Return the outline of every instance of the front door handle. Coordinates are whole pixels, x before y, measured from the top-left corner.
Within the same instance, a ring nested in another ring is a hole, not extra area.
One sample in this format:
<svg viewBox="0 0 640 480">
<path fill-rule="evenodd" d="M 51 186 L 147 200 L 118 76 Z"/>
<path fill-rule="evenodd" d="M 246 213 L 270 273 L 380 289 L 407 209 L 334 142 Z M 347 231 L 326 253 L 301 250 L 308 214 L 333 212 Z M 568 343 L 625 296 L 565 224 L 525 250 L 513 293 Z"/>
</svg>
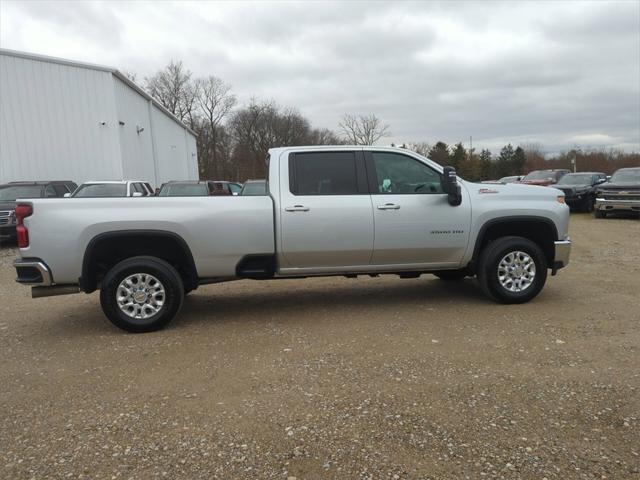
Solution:
<svg viewBox="0 0 640 480">
<path fill-rule="evenodd" d="M 391 203 L 387 203 L 383 205 L 379 205 L 376 207 L 380 210 L 398 210 L 400 209 L 400 205 L 395 204 Z"/>
<path fill-rule="evenodd" d="M 285 207 L 285 211 L 290 212 L 302 211 L 305 212 L 310 210 L 310 208 L 302 205 L 294 205 L 296 206 Z"/>
</svg>

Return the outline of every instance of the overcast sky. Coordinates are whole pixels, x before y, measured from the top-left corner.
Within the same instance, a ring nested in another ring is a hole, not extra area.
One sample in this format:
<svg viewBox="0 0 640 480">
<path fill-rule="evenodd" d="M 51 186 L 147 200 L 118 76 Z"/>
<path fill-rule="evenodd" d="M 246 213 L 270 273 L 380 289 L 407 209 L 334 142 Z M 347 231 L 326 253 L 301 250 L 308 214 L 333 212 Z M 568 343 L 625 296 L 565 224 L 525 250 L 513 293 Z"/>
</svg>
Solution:
<svg viewBox="0 0 640 480">
<path fill-rule="evenodd" d="M 0 43 L 1 47 L 108 65 L 137 73 L 139 80 L 163 67 L 170 59 L 181 60 L 197 76 L 213 74 L 231 84 L 242 103 L 252 96 L 274 100 L 282 105 L 295 106 L 318 127 L 336 128 L 342 113 L 375 113 L 390 125 L 391 135 L 379 144 L 443 140 L 451 143 L 473 139 L 474 147 L 497 149 L 506 143 L 540 143 L 548 153 L 574 147 L 617 147 L 640 152 L 640 4 L 639 0 L 576 2 L 426 2 L 414 3 L 318 2 L 131 3 L 31 2 L 0 1 Z"/>
</svg>

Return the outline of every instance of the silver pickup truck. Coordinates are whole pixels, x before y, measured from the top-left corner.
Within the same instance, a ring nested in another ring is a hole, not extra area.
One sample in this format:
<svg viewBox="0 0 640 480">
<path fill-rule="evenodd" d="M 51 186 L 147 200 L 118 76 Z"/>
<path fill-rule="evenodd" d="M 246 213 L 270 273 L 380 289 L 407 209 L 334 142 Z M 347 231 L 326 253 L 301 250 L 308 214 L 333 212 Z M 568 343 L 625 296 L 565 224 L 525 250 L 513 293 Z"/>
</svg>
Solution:
<svg viewBox="0 0 640 480">
<path fill-rule="evenodd" d="M 216 197 L 75 198 L 20 201 L 16 209 L 18 241 L 22 258 L 15 262 L 18 282 L 32 286 L 33 297 L 99 290 L 103 312 L 117 326 L 136 333 L 161 329 L 179 312 L 185 294 L 203 284 L 242 279 L 302 278 L 312 276 L 394 274 L 407 279 L 429 273 L 449 282 L 476 275 L 482 289 L 491 298 L 502 303 L 523 303 L 533 298 L 543 289 L 549 268 L 553 274 L 568 263 L 571 243 L 568 234 L 569 210 L 560 191 L 539 186 L 474 184 L 456 178 L 455 171 L 404 149 L 368 147 L 316 147 L 271 148 L 268 157 L 268 188 L 265 195 Z"/>
</svg>

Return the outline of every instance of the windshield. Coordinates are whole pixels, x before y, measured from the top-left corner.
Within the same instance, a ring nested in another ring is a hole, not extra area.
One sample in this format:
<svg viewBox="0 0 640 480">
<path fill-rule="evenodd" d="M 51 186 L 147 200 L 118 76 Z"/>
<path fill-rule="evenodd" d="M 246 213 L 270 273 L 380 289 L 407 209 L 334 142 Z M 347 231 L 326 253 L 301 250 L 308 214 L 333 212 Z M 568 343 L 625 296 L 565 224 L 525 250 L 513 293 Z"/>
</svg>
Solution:
<svg viewBox="0 0 640 480">
<path fill-rule="evenodd" d="M 241 192 L 241 196 L 257 196 L 266 195 L 266 182 L 253 182 L 249 183 L 245 183 L 245 184 Z"/>
<path fill-rule="evenodd" d="M 40 185 L 35 186 L 6 186 L 0 188 L 0 201 L 14 201 L 19 198 L 38 198 L 42 197 L 42 186 Z"/>
<path fill-rule="evenodd" d="M 549 171 L 545 171 L 541 170 L 543 171 L 535 171 L 531 172 L 525 176 L 523 180 L 553 180 L 555 176 L 554 172 Z"/>
<path fill-rule="evenodd" d="M 569 174 L 564 176 L 558 181 L 558 185 L 580 185 L 591 184 L 592 180 L 592 174 Z"/>
<path fill-rule="evenodd" d="M 126 184 L 86 184 L 81 186 L 73 193 L 73 197 L 91 198 L 104 197 L 126 197 Z"/>
<path fill-rule="evenodd" d="M 610 181 L 613 183 L 640 183 L 640 169 L 635 169 L 633 170 L 619 170 L 613 174 Z"/>
<path fill-rule="evenodd" d="M 238 184 L 232 183 L 231 184 L 230 182 L 229 187 L 232 193 L 237 194 L 242 190 L 242 186 Z"/>
<path fill-rule="evenodd" d="M 208 189 L 206 184 L 172 184 L 163 186 L 158 196 L 205 196 L 209 195 Z"/>
</svg>

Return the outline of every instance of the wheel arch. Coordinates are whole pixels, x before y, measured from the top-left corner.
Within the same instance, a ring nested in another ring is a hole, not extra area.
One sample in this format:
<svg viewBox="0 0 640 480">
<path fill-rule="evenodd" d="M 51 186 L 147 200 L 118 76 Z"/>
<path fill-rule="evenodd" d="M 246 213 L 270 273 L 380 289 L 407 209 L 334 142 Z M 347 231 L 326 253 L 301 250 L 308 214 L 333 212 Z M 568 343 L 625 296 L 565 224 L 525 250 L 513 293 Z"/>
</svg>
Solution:
<svg viewBox="0 0 640 480">
<path fill-rule="evenodd" d="M 79 283 L 82 290 L 87 293 L 91 293 L 97 289 L 99 281 L 106 271 L 121 260 L 139 255 L 153 256 L 163 259 L 175 267 L 178 271 L 187 289 L 191 290 L 197 288 L 198 282 L 198 276 L 192 253 L 186 241 L 179 235 L 173 232 L 157 230 L 124 230 L 104 232 L 96 235 L 88 243 L 83 256 L 82 271 Z"/>
<path fill-rule="evenodd" d="M 471 266 L 474 271 L 481 253 L 484 248 L 495 239 L 506 236 L 518 236 L 527 238 L 537 244 L 543 250 L 549 266 L 553 265 L 555 253 L 555 248 L 554 243 L 558 238 L 557 228 L 554 222 L 549 218 L 537 216 L 509 216 L 507 217 L 497 218 L 486 221 L 479 230 L 474 247 Z"/>
</svg>

